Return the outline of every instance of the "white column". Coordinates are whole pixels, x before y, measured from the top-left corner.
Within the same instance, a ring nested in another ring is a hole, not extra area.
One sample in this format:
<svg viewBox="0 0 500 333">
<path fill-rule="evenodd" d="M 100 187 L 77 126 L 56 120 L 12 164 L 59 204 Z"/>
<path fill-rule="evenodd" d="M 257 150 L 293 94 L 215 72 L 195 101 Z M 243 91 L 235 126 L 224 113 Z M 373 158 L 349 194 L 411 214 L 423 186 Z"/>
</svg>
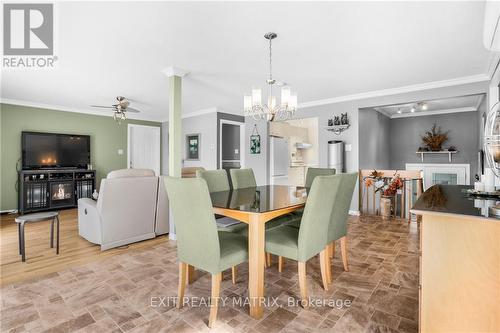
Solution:
<svg viewBox="0 0 500 333">
<path fill-rule="evenodd" d="M 182 78 L 189 73 L 184 70 L 174 67 L 168 67 L 162 71 L 169 79 L 169 151 L 168 164 L 169 162 L 169 176 L 174 177 L 181 177 L 182 161 L 182 117 Z M 170 210 L 169 212 L 169 238 L 175 240 L 176 238 L 174 221 Z"/>
</svg>

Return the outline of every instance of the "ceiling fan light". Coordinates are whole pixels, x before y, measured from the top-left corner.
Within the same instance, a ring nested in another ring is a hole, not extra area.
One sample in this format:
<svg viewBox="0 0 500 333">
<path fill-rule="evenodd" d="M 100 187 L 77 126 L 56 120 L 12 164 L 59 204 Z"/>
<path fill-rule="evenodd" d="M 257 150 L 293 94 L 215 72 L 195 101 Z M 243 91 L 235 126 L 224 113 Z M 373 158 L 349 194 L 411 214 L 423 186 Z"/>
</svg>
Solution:
<svg viewBox="0 0 500 333">
<path fill-rule="evenodd" d="M 400 108 L 397 110 L 398 115 L 399 114 L 403 113 L 402 112 Z"/>
<path fill-rule="evenodd" d="M 425 111 L 426 110 L 428 109 L 428 105 L 426 103 L 422 103 L 421 109 Z"/>
<path fill-rule="evenodd" d="M 416 108 L 412 106 L 411 110 L 409 110 L 413 113 L 414 113 L 416 109 L 414 109 Z"/>
</svg>

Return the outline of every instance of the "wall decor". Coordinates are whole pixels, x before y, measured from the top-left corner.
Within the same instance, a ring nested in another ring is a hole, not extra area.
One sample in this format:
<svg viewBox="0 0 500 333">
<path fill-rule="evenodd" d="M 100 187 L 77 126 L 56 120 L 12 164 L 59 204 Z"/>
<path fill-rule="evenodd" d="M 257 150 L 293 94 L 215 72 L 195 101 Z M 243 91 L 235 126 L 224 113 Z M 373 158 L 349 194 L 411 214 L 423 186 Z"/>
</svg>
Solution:
<svg viewBox="0 0 500 333">
<path fill-rule="evenodd" d="M 258 132 L 257 126 L 255 123 L 254 126 L 252 134 L 250 137 L 250 154 L 260 154 L 261 152 L 261 143 L 260 136 Z"/>
<path fill-rule="evenodd" d="M 337 135 L 339 135 L 350 127 L 349 118 L 348 119 L 348 114 L 347 112 L 345 113 L 341 113 L 341 116 L 335 115 L 332 117 L 334 118 L 328 119 L 328 125 L 326 128 L 326 130 L 330 131 Z"/>
<path fill-rule="evenodd" d="M 200 140 L 201 134 L 188 134 L 190 135 L 186 135 L 186 153 L 187 155 L 186 160 L 199 160 L 200 158 Z"/>
</svg>

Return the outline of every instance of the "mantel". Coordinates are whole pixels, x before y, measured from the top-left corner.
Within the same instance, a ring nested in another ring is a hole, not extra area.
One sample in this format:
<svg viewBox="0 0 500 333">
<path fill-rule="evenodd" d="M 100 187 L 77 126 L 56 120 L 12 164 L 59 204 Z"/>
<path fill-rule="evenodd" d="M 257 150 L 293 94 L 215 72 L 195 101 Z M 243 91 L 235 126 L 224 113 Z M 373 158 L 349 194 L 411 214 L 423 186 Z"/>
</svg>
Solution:
<svg viewBox="0 0 500 333">
<path fill-rule="evenodd" d="M 417 151 L 416 154 L 420 154 L 421 156 L 421 161 L 424 162 L 424 155 L 427 154 L 448 154 L 448 158 L 450 163 L 452 162 L 452 155 L 458 153 L 458 151 Z"/>
</svg>

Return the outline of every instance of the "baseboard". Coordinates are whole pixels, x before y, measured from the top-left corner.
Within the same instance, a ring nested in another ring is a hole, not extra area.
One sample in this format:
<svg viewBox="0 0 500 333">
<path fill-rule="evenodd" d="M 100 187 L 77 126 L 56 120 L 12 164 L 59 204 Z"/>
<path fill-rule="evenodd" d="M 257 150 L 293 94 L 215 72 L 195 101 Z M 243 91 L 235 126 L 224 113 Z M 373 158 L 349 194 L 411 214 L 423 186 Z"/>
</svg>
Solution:
<svg viewBox="0 0 500 333">
<path fill-rule="evenodd" d="M 16 209 L 13 209 L 9 210 L 4 210 L 0 211 L 0 214 L 13 214 L 18 213 L 18 210 Z"/>
<path fill-rule="evenodd" d="M 360 216 L 360 211 L 358 210 L 349 210 L 349 215 L 358 216 Z"/>
<path fill-rule="evenodd" d="M 168 236 L 170 240 L 177 240 L 176 234 L 174 233 L 169 233 Z"/>
<path fill-rule="evenodd" d="M 154 233 L 149 233 L 142 235 L 129 238 L 122 240 L 115 241 L 101 245 L 101 251 L 107 250 L 113 248 L 137 242 L 148 239 L 151 239 L 156 237 L 155 233 L 153 232 Z"/>
</svg>

